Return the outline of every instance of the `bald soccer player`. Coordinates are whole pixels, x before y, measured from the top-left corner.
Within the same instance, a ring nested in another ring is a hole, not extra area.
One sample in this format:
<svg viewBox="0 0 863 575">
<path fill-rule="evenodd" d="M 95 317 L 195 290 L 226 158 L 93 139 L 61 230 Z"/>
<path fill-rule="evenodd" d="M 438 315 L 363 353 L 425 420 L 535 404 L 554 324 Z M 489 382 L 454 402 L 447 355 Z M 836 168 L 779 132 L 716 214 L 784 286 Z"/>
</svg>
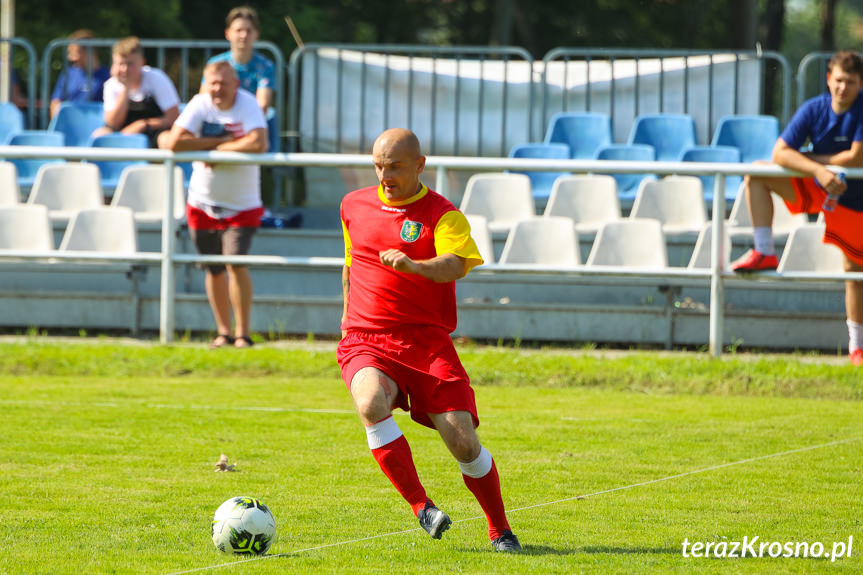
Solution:
<svg viewBox="0 0 863 575">
<path fill-rule="evenodd" d="M 380 185 L 350 192 L 340 205 L 346 251 L 343 272 L 344 308 L 341 327 L 343 336 L 337 353 L 341 371 L 367 435 L 368 444 L 378 464 L 414 512 L 421 526 L 436 540 L 451 526 L 451 518 L 434 504 L 419 481 L 409 445 L 391 413 L 397 407 L 409 412 L 416 422 L 436 430 L 458 463 L 465 483 L 487 515 L 489 536 L 494 550 L 515 553 L 522 549 L 506 518 L 497 469 L 491 454 L 481 444 L 475 429 L 479 424 L 473 390 L 449 336 L 457 325 L 455 281 L 465 276 L 472 268 L 483 263 L 465 217 L 448 201 L 419 182 L 425 163 L 416 134 L 404 129 L 389 129 L 380 135 L 373 146 L 373 160 Z"/>
</svg>

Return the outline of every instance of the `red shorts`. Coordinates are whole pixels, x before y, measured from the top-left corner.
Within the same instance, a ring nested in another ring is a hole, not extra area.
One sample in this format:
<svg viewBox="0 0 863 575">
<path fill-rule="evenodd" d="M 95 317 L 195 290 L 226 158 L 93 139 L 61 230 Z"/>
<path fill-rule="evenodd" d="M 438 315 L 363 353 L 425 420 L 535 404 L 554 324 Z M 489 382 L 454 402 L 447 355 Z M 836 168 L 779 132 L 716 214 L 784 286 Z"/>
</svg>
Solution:
<svg viewBox="0 0 863 575">
<path fill-rule="evenodd" d="M 186 209 L 187 221 L 190 228 L 200 230 L 225 230 L 231 227 L 260 227 L 261 218 L 265 212 L 265 207 L 260 207 L 242 211 L 230 217 L 217 219 L 210 216 L 202 210 L 187 204 Z"/>
<path fill-rule="evenodd" d="M 824 212 L 825 230 L 823 242 L 833 244 L 840 248 L 847 258 L 863 266 L 863 213 L 853 210 L 841 205 L 837 205 L 832 212 Z M 796 196 L 795 202 L 786 204 L 790 211 L 795 214 L 802 213 L 813 214 L 821 211 L 822 205 L 827 196 L 826 192 L 817 184 L 813 178 L 792 178 L 791 180 Z"/>
<path fill-rule="evenodd" d="M 350 329 L 338 345 L 337 356 L 343 379 L 348 389 L 355 374 L 362 368 L 373 367 L 383 372 L 398 385 L 400 392 L 396 400 L 396 406 L 411 413 L 412 419 L 420 424 L 435 429 L 427 413 L 443 413 L 451 411 L 466 411 L 472 414 L 475 427 L 479 425 L 474 392 L 469 384 L 469 379 L 458 357 L 449 334 L 443 329 L 424 326 L 415 329 L 401 328 L 386 332 L 374 332 Z"/>
</svg>

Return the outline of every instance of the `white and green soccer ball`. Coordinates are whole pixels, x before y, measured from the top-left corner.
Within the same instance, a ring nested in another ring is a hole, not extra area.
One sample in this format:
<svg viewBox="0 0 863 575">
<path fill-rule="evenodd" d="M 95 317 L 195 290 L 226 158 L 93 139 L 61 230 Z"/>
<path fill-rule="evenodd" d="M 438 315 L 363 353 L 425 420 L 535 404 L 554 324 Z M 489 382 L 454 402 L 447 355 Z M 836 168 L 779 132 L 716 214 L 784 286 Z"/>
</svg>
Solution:
<svg viewBox="0 0 863 575">
<path fill-rule="evenodd" d="M 219 506 L 215 513 L 212 523 L 212 538 L 215 545 L 219 550 L 226 553 L 262 555 L 266 553 L 274 541 L 276 532 L 275 519 L 268 507 L 255 498 L 241 496 L 229 499 Z"/>
</svg>

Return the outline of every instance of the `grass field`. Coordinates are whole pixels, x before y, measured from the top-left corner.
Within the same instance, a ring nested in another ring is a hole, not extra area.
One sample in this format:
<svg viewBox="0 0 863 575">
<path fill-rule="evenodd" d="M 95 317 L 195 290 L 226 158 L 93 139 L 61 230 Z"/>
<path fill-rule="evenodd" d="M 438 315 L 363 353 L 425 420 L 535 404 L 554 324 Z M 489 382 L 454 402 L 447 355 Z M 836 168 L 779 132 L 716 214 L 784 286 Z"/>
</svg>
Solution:
<svg viewBox="0 0 863 575">
<path fill-rule="evenodd" d="M 60 341 L 30 338 L 0 345 L 0 573 L 79 574 L 104 573 L 524 573 L 863 573 L 863 412 L 863 373 L 831 357 L 734 355 L 715 362 L 699 354 L 630 353 L 466 347 L 460 350 L 474 381 L 482 422 L 480 436 L 497 461 L 512 525 L 526 549 L 522 555 L 492 554 L 480 509 L 462 483 L 458 468 L 434 433 L 396 415 L 412 446 L 420 475 L 430 495 L 456 522 L 440 542 L 429 538 L 375 464 L 334 362 L 333 343 L 210 352 L 201 346 L 163 346 L 84 339 Z M 268 503 L 277 518 L 278 537 L 268 557 L 251 561 L 220 554 L 210 542 L 209 524 L 217 505 L 234 495 L 253 495 Z M 832 562 L 827 558 L 684 558 L 682 541 L 731 544 L 758 536 L 760 542 L 820 542 L 830 553 L 833 543 L 853 541 L 852 554 Z M 237 464 L 237 473 L 213 473 L 213 465 L 222 452 Z"/>
</svg>

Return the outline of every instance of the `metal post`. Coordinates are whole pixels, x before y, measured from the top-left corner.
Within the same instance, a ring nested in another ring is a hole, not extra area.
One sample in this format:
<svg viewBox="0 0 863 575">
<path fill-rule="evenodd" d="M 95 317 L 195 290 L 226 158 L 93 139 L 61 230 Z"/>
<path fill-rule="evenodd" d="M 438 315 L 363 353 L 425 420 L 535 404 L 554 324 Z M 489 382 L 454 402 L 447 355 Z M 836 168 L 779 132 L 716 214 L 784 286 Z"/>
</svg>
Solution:
<svg viewBox="0 0 863 575">
<path fill-rule="evenodd" d="M 162 222 L 161 265 L 160 318 L 160 342 L 164 344 L 171 343 L 174 337 L 175 312 L 174 258 L 175 240 L 174 217 L 175 179 L 174 174 L 175 162 L 173 158 L 168 158 L 165 163 L 167 183 L 167 191 Z"/>
<path fill-rule="evenodd" d="M 447 169 L 443 166 L 438 166 L 436 174 L 435 191 L 442 196 L 447 199 L 452 200 L 449 196 L 448 192 L 447 179 Z"/>
<path fill-rule="evenodd" d="M 709 350 L 711 356 L 717 358 L 722 355 L 723 347 L 724 319 L 724 285 L 722 277 L 725 253 L 724 231 L 725 209 L 725 174 L 717 173 L 714 180 L 714 187 L 712 219 L 711 252 L 711 281 L 709 327 Z"/>
</svg>

